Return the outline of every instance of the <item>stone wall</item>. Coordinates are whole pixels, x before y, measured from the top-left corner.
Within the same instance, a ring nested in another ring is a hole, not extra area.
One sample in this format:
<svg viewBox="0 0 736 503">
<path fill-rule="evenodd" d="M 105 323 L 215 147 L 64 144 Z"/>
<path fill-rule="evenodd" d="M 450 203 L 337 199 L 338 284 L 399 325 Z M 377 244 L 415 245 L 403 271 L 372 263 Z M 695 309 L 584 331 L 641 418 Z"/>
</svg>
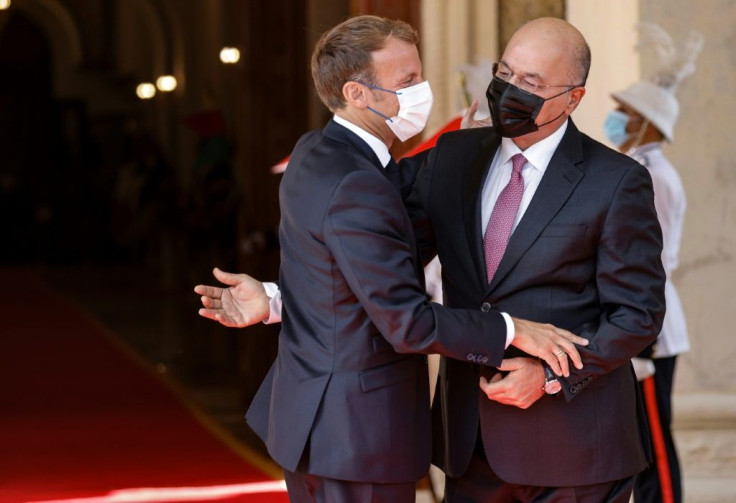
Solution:
<svg viewBox="0 0 736 503">
<path fill-rule="evenodd" d="M 730 127 L 736 114 L 736 0 L 710 0 L 695 3 L 683 0 L 642 0 L 640 7 L 640 19 L 658 22 L 677 40 L 693 28 L 705 36 L 704 48 L 698 60 L 696 73 L 683 82 L 677 93 L 681 109 L 674 142 L 664 150 L 680 171 L 688 198 L 688 208 L 683 235 L 679 269 L 673 275 L 686 312 L 692 350 L 680 359 L 674 400 L 676 434 L 683 463 L 687 501 L 694 503 L 736 501 L 736 341 L 730 332 L 736 323 L 736 251 L 736 147 Z M 643 55 L 641 69 L 645 70 L 652 61 Z"/>
<path fill-rule="evenodd" d="M 680 116 L 673 143 L 665 146 L 665 153 L 679 170 L 689 199 L 679 266 L 673 277 L 685 310 L 693 349 L 679 359 L 674 400 L 675 430 L 683 468 L 686 503 L 710 503 L 736 501 L 736 339 L 729 333 L 736 324 L 736 144 L 732 139 L 736 104 L 736 0 L 622 0 L 616 3 L 603 0 L 566 0 L 565 15 L 589 40 L 593 54 L 593 66 L 584 101 L 573 117 L 580 129 L 603 141 L 602 120 L 613 105 L 608 93 L 639 79 L 651 64 L 651 53 L 642 52 L 641 60 L 634 48 L 638 36 L 634 26 L 639 19 L 659 23 L 678 41 L 691 28 L 704 34 L 706 43 L 697 63 L 697 70 L 679 88 Z M 480 58 L 496 59 L 503 43 L 503 29 L 527 2 L 453 0 L 452 6 L 461 5 L 464 13 L 459 19 L 439 0 L 423 1 L 423 22 L 433 28 L 424 32 L 424 56 L 426 75 L 438 91 L 433 121 L 443 122 L 458 107 L 453 101 L 453 67 Z M 496 3 L 488 15 L 480 17 L 472 13 Z M 450 55 L 448 47 L 462 48 Z M 495 43 L 489 34 L 495 30 Z"/>
</svg>

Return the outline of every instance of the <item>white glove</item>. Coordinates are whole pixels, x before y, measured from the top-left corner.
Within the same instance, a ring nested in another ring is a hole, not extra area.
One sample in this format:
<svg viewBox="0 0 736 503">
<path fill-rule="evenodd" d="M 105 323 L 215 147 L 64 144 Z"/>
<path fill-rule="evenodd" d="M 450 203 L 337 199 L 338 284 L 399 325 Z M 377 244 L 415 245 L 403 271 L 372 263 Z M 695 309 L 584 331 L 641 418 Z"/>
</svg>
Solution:
<svg viewBox="0 0 736 503">
<path fill-rule="evenodd" d="M 636 376 L 638 381 L 642 381 L 648 377 L 652 376 L 655 372 L 655 367 L 652 359 L 636 358 L 631 359 L 633 365 Z"/>
</svg>

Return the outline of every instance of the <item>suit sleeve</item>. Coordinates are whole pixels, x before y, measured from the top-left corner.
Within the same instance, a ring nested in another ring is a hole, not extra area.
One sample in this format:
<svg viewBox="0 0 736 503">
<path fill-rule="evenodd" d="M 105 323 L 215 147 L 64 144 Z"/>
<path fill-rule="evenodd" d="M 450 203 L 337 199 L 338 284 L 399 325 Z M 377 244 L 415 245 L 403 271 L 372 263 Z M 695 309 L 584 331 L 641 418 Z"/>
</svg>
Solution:
<svg viewBox="0 0 736 503">
<path fill-rule="evenodd" d="M 429 149 L 418 153 L 411 157 L 404 158 L 399 161 L 400 171 L 400 181 L 401 185 L 400 189 L 402 198 L 405 202 L 411 193 L 418 173 L 421 167 L 426 160 L 432 149 Z"/>
<path fill-rule="evenodd" d="M 429 302 L 417 275 L 420 270 L 416 263 L 410 224 L 400 199 L 391 185 L 382 177 L 370 172 L 356 171 L 345 177 L 333 194 L 325 222 L 325 240 L 335 259 L 337 266 L 373 323 L 398 352 L 411 353 L 437 353 L 454 358 L 494 366 L 500 365 L 505 348 L 506 326 L 502 316 L 497 310 L 485 311 L 451 309 Z"/>
<path fill-rule="evenodd" d="M 645 168 L 636 164 L 626 172 L 615 191 L 603 225 L 597 251 L 596 278 L 601 314 L 598 323 L 583 327 L 580 334 L 590 340 L 588 347 L 579 347 L 584 366 L 582 370 L 572 369 L 568 382 L 573 385 L 563 387 L 569 399 L 595 377 L 605 374 L 629 362 L 655 340 L 661 329 L 665 311 L 664 289 L 665 275 L 661 261 L 662 235 L 655 210 L 651 178 Z"/>
</svg>

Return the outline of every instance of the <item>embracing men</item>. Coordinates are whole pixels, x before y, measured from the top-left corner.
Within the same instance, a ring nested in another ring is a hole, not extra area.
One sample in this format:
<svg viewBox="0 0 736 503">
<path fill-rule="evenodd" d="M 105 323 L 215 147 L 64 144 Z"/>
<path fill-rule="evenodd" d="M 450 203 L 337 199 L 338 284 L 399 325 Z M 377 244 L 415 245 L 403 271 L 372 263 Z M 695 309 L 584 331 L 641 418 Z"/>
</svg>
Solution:
<svg viewBox="0 0 736 503">
<path fill-rule="evenodd" d="M 651 180 L 645 168 L 580 133 L 569 117 L 584 95 L 591 54 L 581 34 L 562 19 L 542 18 L 526 24 L 515 33 L 494 70 L 487 93 L 494 126 L 444 134 L 428 156 L 404 162 L 395 177 L 388 149 L 394 138 L 404 139 L 422 129 L 432 99 L 416 51 L 416 37 L 406 24 L 359 16 L 326 33 L 315 50 L 312 66 L 317 91 L 336 116 L 323 131 L 306 134 L 296 146 L 280 189 L 283 321 L 277 360 L 248 412 L 249 423 L 264 439 L 273 457 L 283 466 L 293 501 L 414 501 L 408 487 L 426 471 L 426 449 L 421 442 L 427 422 L 422 357 L 402 353 L 443 353 L 437 399 L 433 405 L 433 462 L 447 473 L 446 500 L 452 502 L 539 501 L 628 501 L 635 475 L 647 465 L 649 442 L 630 360 L 658 336 L 664 311 L 661 233 L 654 208 Z M 218 273 L 216 277 L 231 288 L 197 287 L 205 306 L 201 314 L 225 324 L 243 326 L 269 317 L 268 299 L 260 283 L 245 275 Z M 428 303 L 422 293 L 421 264 L 439 254 L 446 309 Z M 372 39 L 371 23 L 394 25 L 379 29 L 376 45 L 364 45 L 364 61 L 349 60 L 358 42 Z M 325 87 L 319 80 L 320 57 L 328 53 L 331 62 Z M 398 188 L 406 188 L 423 160 L 404 210 Z M 347 74 L 334 70 L 348 60 Z"/>
</svg>

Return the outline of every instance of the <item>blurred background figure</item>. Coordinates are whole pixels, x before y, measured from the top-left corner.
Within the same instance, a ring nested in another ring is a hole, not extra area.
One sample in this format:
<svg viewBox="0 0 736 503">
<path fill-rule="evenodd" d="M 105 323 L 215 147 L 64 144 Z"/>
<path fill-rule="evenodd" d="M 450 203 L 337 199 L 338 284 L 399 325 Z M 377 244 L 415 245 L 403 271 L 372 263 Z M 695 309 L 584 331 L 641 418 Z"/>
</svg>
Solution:
<svg viewBox="0 0 736 503">
<path fill-rule="evenodd" d="M 611 94 L 618 107 L 609 113 L 604 124 L 605 136 L 622 152 L 632 157 L 648 168 L 653 180 L 656 208 L 662 229 L 664 246 L 662 260 L 667 276 L 665 295 L 667 310 L 662 331 L 655 344 L 633 361 L 635 370 L 645 399 L 655 453 L 654 463 L 638 477 L 634 493 L 636 503 L 682 502 L 680 467 L 671 431 L 672 415 L 671 400 L 677 356 L 690 349 L 685 317 L 678 293 L 672 281 L 672 272 L 677 268 L 686 204 L 686 198 L 681 179 L 676 169 L 663 154 L 661 143 L 673 141 L 679 106 L 675 93 L 681 81 L 695 71 L 695 60 L 703 45 L 703 37 L 693 30 L 681 45 L 676 45 L 667 32 L 657 24 L 644 22 L 639 24 L 641 35 L 640 47 L 650 45 L 656 49 L 659 61 L 650 78 L 635 83 L 623 90 Z"/>
<path fill-rule="evenodd" d="M 241 189 L 242 183 L 238 180 L 233 169 L 233 148 L 222 111 L 218 108 L 196 112 L 186 117 L 182 121 L 197 135 L 197 146 L 191 183 L 185 201 L 189 251 L 194 275 L 201 275 L 209 271 L 211 264 L 222 264 L 222 267 L 235 267 L 237 259 L 237 211 L 242 198 Z"/>
</svg>

